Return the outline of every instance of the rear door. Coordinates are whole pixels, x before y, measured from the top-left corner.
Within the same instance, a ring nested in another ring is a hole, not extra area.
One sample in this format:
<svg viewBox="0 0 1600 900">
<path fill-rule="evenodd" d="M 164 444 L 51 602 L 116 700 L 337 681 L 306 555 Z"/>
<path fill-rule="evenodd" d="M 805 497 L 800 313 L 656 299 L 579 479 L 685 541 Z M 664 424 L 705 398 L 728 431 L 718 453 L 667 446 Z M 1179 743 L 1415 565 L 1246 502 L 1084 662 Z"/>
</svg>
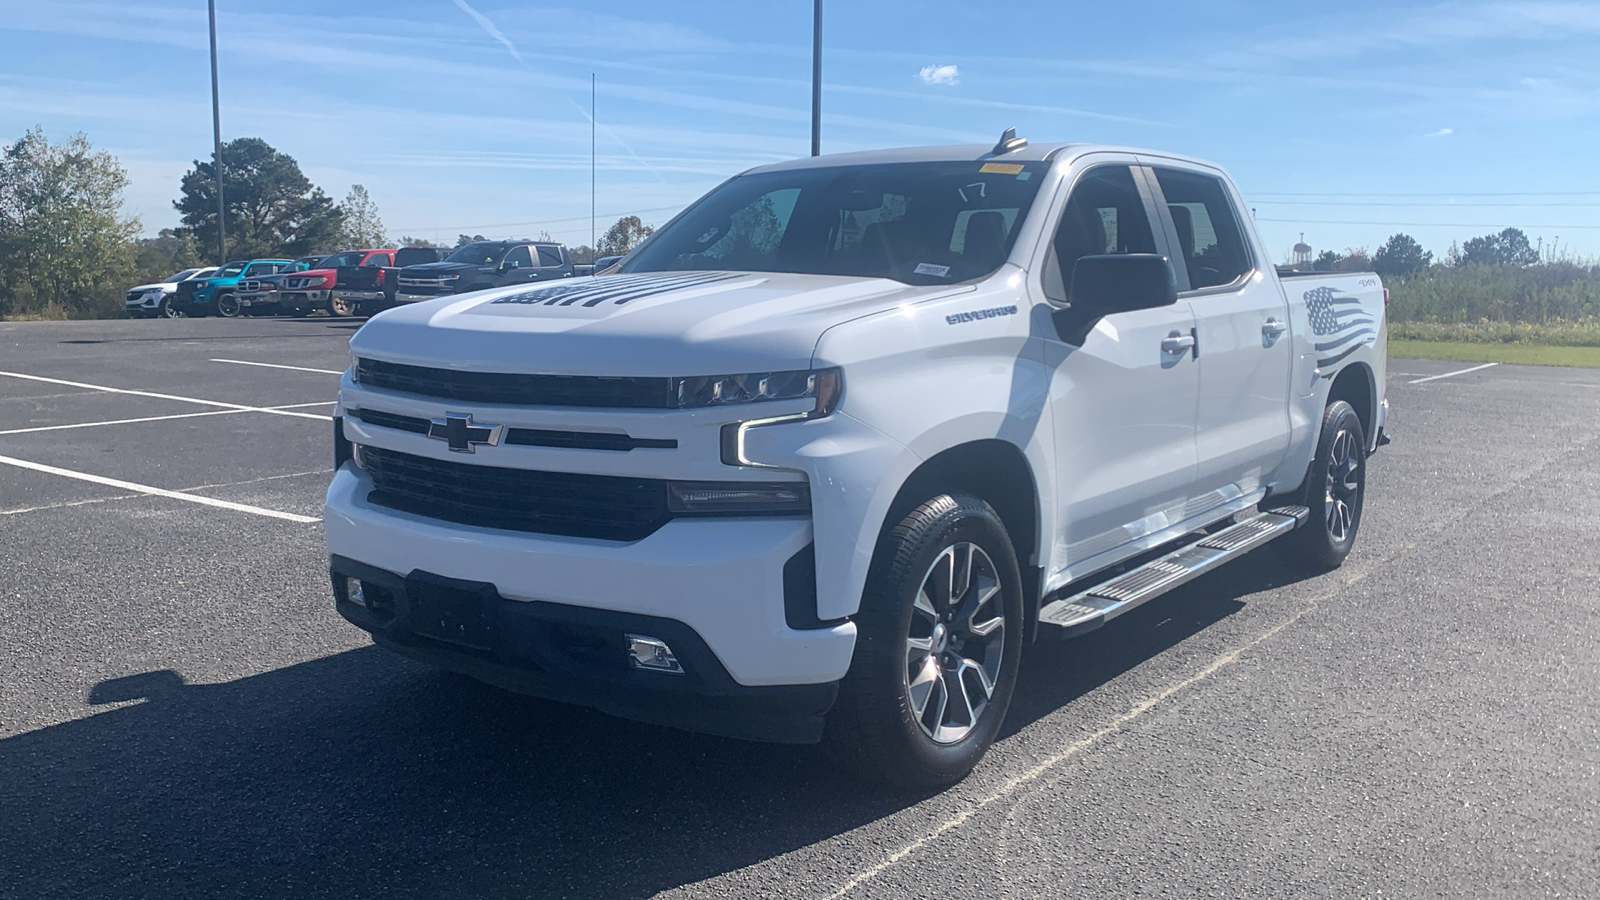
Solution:
<svg viewBox="0 0 1600 900">
<path fill-rule="evenodd" d="M 1164 226 L 1177 250 L 1175 258 L 1181 297 L 1189 302 L 1195 317 L 1199 379 L 1196 482 L 1192 510 L 1197 514 L 1257 491 L 1287 453 L 1290 436 L 1289 400 L 1293 354 L 1286 298 L 1244 226 L 1240 204 L 1226 179 L 1217 171 L 1199 166 L 1148 160 Z"/>
<path fill-rule="evenodd" d="M 1053 371 L 1049 398 L 1056 450 L 1056 521 L 1065 541 L 1052 550 L 1050 578 L 1058 582 L 1070 567 L 1071 578 L 1132 553 L 1185 516 L 1195 471 L 1195 412 L 1200 377 L 1188 346 L 1194 322 L 1186 300 L 1170 306 L 1104 316 L 1078 346 L 1067 342 L 1051 328 L 1044 335 L 1044 364 Z M 1142 173 L 1125 161 L 1112 157 L 1078 174 L 1057 221 L 1037 288 L 1054 305 L 1064 300 L 1074 262 L 1085 255 L 1165 252 L 1164 242 L 1152 227 L 1157 212 Z"/>
</svg>

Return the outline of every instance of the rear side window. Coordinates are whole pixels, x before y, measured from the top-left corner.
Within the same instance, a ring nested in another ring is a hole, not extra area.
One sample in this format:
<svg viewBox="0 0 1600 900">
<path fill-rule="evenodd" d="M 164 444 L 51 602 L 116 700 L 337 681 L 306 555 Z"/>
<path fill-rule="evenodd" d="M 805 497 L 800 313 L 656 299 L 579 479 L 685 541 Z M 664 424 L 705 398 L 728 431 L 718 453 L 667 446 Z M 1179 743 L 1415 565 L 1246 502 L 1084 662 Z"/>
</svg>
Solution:
<svg viewBox="0 0 1600 900">
<path fill-rule="evenodd" d="M 368 267 L 377 267 L 388 266 L 392 264 L 392 260 L 390 254 L 384 253 L 374 253 L 369 256 L 361 264 L 361 266 Z"/>
<path fill-rule="evenodd" d="M 540 267 L 559 267 L 563 264 L 559 248 L 546 246 L 538 246 L 537 250 Z"/>
<path fill-rule="evenodd" d="M 521 245 L 511 249 L 505 258 L 503 264 L 509 267 L 513 264 L 518 267 L 530 268 L 533 264 L 528 245 Z"/>
<path fill-rule="evenodd" d="M 1225 285 L 1235 282 L 1252 270 L 1253 266 L 1243 241 L 1241 228 L 1222 182 L 1214 177 L 1176 169 L 1156 168 L 1155 173 L 1176 230 L 1180 251 L 1187 268 L 1191 289 L 1200 289 Z"/>
<path fill-rule="evenodd" d="M 1087 171 L 1073 187 L 1053 241 L 1055 265 L 1047 265 L 1044 274 L 1046 296 L 1059 300 L 1066 297 L 1065 285 L 1070 283 L 1073 266 L 1083 256 L 1129 253 L 1157 253 L 1152 227 L 1130 169 L 1124 165 L 1107 165 Z"/>
</svg>

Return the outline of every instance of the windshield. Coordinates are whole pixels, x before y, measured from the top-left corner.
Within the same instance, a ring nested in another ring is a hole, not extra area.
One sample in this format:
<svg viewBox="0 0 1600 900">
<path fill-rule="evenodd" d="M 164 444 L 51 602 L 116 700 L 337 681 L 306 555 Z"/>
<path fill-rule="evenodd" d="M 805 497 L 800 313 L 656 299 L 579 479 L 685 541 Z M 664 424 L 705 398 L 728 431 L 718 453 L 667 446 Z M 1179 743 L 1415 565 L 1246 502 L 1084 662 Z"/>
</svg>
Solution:
<svg viewBox="0 0 1600 900">
<path fill-rule="evenodd" d="M 214 273 L 212 277 L 219 278 L 231 278 L 240 275 L 249 262 L 233 262 L 227 264 L 219 271 Z"/>
<path fill-rule="evenodd" d="M 191 269 L 186 269 L 162 279 L 160 283 L 176 283 L 185 280 L 201 270 L 192 267 Z"/>
<path fill-rule="evenodd" d="M 497 265 L 509 246 L 502 242 L 473 242 L 460 247 L 448 256 L 444 261 L 456 263 L 463 263 L 480 266 L 488 266 Z"/>
<path fill-rule="evenodd" d="M 363 251 L 351 251 L 331 255 L 323 258 L 316 264 L 316 268 L 334 268 L 342 266 L 358 266 L 365 255 Z"/>
<path fill-rule="evenodd" d="M 944 284 L 972 279 L 992 273 L 1007 257 L 1049 163 L 1011 163 L 960 161 L 794 169 L 738 177 L 712 192 L 643 246 L 621 269 L 628 273 L 680 270 L 732 270 L 882 277 L 912 284 Z"/>
</svg>

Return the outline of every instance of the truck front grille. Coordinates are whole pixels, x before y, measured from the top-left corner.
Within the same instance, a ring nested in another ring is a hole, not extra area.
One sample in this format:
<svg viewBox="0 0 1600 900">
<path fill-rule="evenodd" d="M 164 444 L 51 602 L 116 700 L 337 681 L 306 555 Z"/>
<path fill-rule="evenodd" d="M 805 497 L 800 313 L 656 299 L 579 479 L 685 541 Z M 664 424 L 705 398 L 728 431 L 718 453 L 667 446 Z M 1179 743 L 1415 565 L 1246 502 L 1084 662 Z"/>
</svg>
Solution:
<svg viewBox="0 0 1600 900">
<path fill-rule="evenodd" d="M 536 533 L 635 542 L 653 533 L 670 520 L 667 482 L 653 479 L 546 472 L 454 463 L 370 447 L 362 448 L 362 463 L 375 483 L 368 502 L 404 512 L 467 525 Z"/>
<path fill-rule="evenodd" d="M 450 400 L 491 404 L 601 408 L 676 409 L 678 405 L 671 378 L 661 377 L 613 377 L 486 373 L 422 367 L 361 358 L 357 362 L 357 373 L 360 385 Z"/>
</svg>

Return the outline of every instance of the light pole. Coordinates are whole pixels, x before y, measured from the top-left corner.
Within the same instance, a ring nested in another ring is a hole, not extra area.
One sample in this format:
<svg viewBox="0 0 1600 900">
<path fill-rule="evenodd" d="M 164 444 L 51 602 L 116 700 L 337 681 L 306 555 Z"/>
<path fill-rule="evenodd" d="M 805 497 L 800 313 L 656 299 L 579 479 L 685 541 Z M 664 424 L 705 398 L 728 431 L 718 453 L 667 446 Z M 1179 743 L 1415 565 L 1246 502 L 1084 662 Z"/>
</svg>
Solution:
<svg viewBox="0 0 1600 900">
<path fill-rule="evenodd" d="M 821 89 L 822 67 L 821 59 L 822 47 L 821 29 L 822 25 L 822 0 L 814 0 L 813 78 L 812 99 L 811 156 L 819 156 L 821 151 Z"/>
<path fill-rule="evenodd" d="M 214 137 L 214 172 L 216 180 L 217 211 L 218 221 L 218 265 L 224 265 L 227 261 L 225 237 L 225 208 L 223 192 L 223 177 L 221 161 L 220 112 L 215 15 L 215 0 L 208 0 L 210 43 L 210 55 Z"/>
</svg>

